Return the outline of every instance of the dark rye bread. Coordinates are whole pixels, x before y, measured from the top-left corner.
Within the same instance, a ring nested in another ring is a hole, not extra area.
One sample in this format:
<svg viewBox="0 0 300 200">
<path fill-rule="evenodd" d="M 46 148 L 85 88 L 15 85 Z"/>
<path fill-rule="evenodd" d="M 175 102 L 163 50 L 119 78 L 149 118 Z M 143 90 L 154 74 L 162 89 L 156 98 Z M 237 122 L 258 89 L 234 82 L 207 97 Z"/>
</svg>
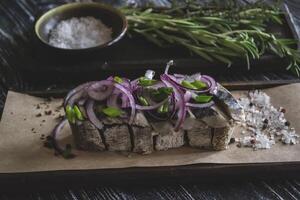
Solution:
<svg viewBox="0 0 300 200">
<path fill-rule="evenodd" d="M 77 148 L 82 150 L 99 151 L 103 151 L 105 150 L 105 146 L 102 139 L 98 129 L 90 122 L 90 121 L 87 120 L 83 121 L 76 121 L 76 123 L 75 124 L 71 124 L 71 127 L 75 142 Z"/>
<path fill-rule="evenodd" d="M 230 139 L 235 125 L 235 121 L 240 120 L 244 115 L 241 107 L 233 96 L 222 86 L 218 84 L 219 88 L 213 99 L 215 103 L 213 106 L 205 108 L 196 108 L 190 109 L 188 113 L 182 128 L 178 132 L 174 131 L 174 120 L 156 121 L 146 118 L 143 112 L 138 111 L 135 116 L 134 122 L 130 125 L 127 123 L 127 119 L 115 118 L 105 118 L 101 120 L 104 126 L 101 130 L 98 130 L 88 121 L 77 122 L 71 125 L 76 145 L 80 149 L 85 150 L 89 150 L 104 151 L 102 150 L 132 152 L 144 154 L 148 154 L 154 151 L 167 150 L 173 148 L 177 148 L 186 145 L 197 148 L 212 150 L 223 150 L 227 148 Z"/>
</svg>

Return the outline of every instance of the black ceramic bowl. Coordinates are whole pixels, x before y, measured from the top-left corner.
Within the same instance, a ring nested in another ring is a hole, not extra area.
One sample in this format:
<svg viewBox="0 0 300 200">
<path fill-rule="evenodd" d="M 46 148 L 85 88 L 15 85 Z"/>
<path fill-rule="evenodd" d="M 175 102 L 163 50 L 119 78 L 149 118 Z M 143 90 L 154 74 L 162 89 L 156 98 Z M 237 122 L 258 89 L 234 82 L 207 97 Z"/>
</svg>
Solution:
<svg viewBox="0 0 300 200">
<path fill-rule="evenodd" d="M 111 46 L 121 39 L 125 35 L 127 28 L 127 21 L 125 16 L 118 10 L 110 6 L 105 4 L 95 3 L 69 3 L 52 9 L 45 13 L 36 21 L 35 26 L 35 33 L 37 37 L 42 43 L 50 48 L 55 51 L 58 51 L 66 53 L 69 52 L 89 52 L 92 50 L 101 50 Z M 53 46 L 48 43 L 49 39 L 49 33 L 61 20 L 65 20 L 74 17 L 86 17 L 91 16 L 102 21 L 107 27 L 112 28 L 112 40 L 100 45 L 95 44 L 95 46 L 87 48 L 77 49 L 69 49 L 61 48 Z"/>
</svg>

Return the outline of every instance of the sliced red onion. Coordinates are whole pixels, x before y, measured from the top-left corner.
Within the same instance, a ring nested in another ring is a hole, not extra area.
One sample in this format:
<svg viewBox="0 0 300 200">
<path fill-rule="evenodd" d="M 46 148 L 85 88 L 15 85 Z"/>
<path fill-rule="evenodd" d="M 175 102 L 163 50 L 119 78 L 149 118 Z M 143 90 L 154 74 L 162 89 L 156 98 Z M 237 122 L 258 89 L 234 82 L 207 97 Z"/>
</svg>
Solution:
<svg viewBox="0 0 300 200">
<path fill-rule="evenodd" d="M 190 103 L 186 103 L 186 106 L 196 108 L 204 108 L 209 107 L 213 105 L 214 105 L 214 101 L 211 101 L 207 103 L 198 104 Z"/>
<path fill-rule="evenodd" d="M 80 106 L 83 106 L 87 100 L 87 98 L 83 98 L 81 99 L 76 103 Z"/>
<path fill-rule="evenodd" d="M 206 93 L 211 91 L 212 90 L 212 86 L 215 82 L 212 78 L 208 78 L 208 77 L 207 75 L 204 79 L 203 76 L 201 76 L 200 80 L 208 85 L 208 88 L 204 90 L 193 89 L 184 87 L 185 86 L 181 85 L 181 81 L 186 79 L 182 78 L 175 79 L 177 78 L 173 76 L 171 76 L 169 75 L 171 81 L 177 85 L 179 87 L 185 90 L 188 90 L 193 91 L 197 93 Z"/>
<path fill-rule="evenodd" d="M 185 75 L 179 74 L 174 74 L 172 75 L 176 78 L 185 78 Z"/>
<path fill-rule="evenodd" d="M 168 87 L 172 87 L 174 92 L 175 98 L 176 100 L 177 98 L 178 108 L 179 109 L 177 115 L 178 115 L 178 119 L 173 130 L 178 131 L 182 125 L 186 115 L 186 109 L 184 97 L 183 91 L 179 88 L 177 84 L 174 83 L 167 74 L 163 74 L 162 76 L 161 74 L 161 79 L 167 86 Z"/>
<path fill-rule="evenodd" d="M 95 100 L 101 101 L 107 98 L 112 92 L 114 87 L 113 86 L 113 82 L 110 80 L 103 80 L 92 84 L 87 88 L 87 92 L 89 96 L 90 97 Z"/>
<path fill-rule="evenodd" d="M 188 91 L 186 91 L 184 95 L 184 98 L 185 102 L 189 102 L 192 97 L 192 92 Z"/>
<path fill-rule="evenodd" d="M 168 74 L 168 73 L 170 66 L 174 65 L 174 62 L 175 61 L 171 60 L 167 63 L 164 74 Z"/>
<path fill-rule="evenodd" d="M 153 105 L 147 106 L 142 106 L 137 104 L 136 107 L 137 110 L 151 110 L 159 108 L 161 106 L 169 100 L 167 97 L 166 99 L 160 102 Z"/>
<path fill-rule="evenodd" d="M 71 104 L 71 106 L 86 93 L 85 90 L 88 87 L 92 84 L 96 82 L 97 81 L 91 81 L 93 82 L 88 82 L 80 85 L 73 89 L 69 92 L 68 93 L 65 98 L 63 104 L 65 108 L 68 104 Z"/>
<path fill-rule="evenodd" d="M 206 75 L 202 75 L 200 80 L 203 81 L 208 81 L 210 83 L 209 88 L 209 92 L 213 94 L 214 94 L 216 89 L 217 89 L 217 85 L 215 80 L 211 77 Z"/>
<path fill-rule="evenodd" d="M 95 101 L 91 99 L 90 98 L 87 102 L 86 107 L 86 113 L 88 118 L 91 122 L 96 128 L 101 129 L 103 128 L 103 124 L 98 118 L 95 113 L 94 109 Z"/>
<path fill-rule="evenodd" d="M 120 94 L 111 94 L 109 98 L 107 100 L 107 106 L 112 107 L 114 107 L 119 108 L 120 106 L 118 104 L 118 98 Z"/>
<path fill-rule="evenodd" d="M 57 137 L 60 133 L 68 121 L 65 117 L 64 119 L 61 120 L 55 127 L 52 132 L 52 139 L 53 139 L 52 141 L 53 147 L 57 152 L 61 154 L 64 151 L 63 148 L 61 148 L 57 142 Z"/>
<path fill-rule="evenodd" d="M 121 102 L 121 107 L 124 108 L 130 107 L 130 103 L 128 98 L 125 94 L 121 94 L 121 100 L 122 104 Z"/>
<path fill-rule="evenodd" d="M 131 113 L 129 121 L 129 124 L 132 124 L 134 120 L 136 108 L 135 106 L 136 106 L 134 98 L 130 91 L 128 91 L 128 89 L 122 85 L 121 85 L 117 83 L 113 84 L 115 85 L 115 87 L 122 91 L 128 98 L 131 109 Z"/>
</svg>

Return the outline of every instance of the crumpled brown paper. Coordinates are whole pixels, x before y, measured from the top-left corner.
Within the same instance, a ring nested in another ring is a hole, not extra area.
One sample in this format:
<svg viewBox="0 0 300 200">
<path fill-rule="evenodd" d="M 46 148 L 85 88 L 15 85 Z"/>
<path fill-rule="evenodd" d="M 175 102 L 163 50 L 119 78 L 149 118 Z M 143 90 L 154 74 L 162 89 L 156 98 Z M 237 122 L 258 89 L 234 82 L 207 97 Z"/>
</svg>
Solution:
<svg viewBox="0 0 300 200">
<path fill-rule="evenodd" d="M 32 172 L 41 171 L 72 170 L 98 169 L 140 167 L 176 166 L 183 165 L 207 163 L 230 164 L 255 163 L 286 162 L 300 161 L 300 144 L 294 145 L 285 145 L 278 143 L 273 146 L 271 150 L 262 150 L 254 151 L 250 148 L 238 148 L 235 144 L 231 145 L 229 149 L 224 151 L 205 151 L 197 149 L 185 147 L 171 150 L 158 152 L 148 155 L 143 155 L 107 152 L 93 152 L 75 151 L 76 158 L 67 160 L 59 156 L 54 156 L 54 151 L 43 147 L 43 140 L 41 140 L 41 136 L 47 137 L 57 122 L 56 118 L 59 114 L 58 110 L 54 112 L 61 103 L 61 99 L 53 99 L 51 103 L 47 102 L 38 109 L 36 105 L 46 101 L 43 99 L 14 92 L 9 92 L 7 98 L 2 120 L 0 124 L 0 173 Z M 300 84 L 293 84 L 264 90 L 271 96 L 271 100 L 276 107 L 283 106 L 287 111 L 286 116 L 296 130 L 300 131 L 300 108 L 299 104 L 300 98 Z M 63 131 L 61 138 L 61 143 L 72 142 L 72 137 L 68 125 Z M 53 110 L 51 114 L 45 115 L 44 110 Z M 242 92 L 234 92 L 238 97 Z M 41 113 L 41 117 L 36 116 Z"/>
</svg>

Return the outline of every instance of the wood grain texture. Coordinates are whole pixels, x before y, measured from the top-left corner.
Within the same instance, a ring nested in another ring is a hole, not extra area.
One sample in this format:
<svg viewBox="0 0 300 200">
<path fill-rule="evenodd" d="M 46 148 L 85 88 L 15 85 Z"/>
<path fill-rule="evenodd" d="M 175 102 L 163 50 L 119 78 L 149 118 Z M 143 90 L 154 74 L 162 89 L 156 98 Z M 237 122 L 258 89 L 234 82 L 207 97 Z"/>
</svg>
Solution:
<svg viewBox="0 0 300 200">
<path fill-rule="evenodd" d="M 19 193 L 17 187 L 14 193 L 9 193 L 0 189 L 0 199 L 20 199 L 24 200 L 29 199 L 49 199 L 53 200 L 88 199 L 140 199 L 144 200 L 151 199 L 247 199 L 300 199 L 300 179 L 295 179 L 289 180 L 283 179 L 278 180 L 254 181 L 243 180 L 245 181 L 233 182 L 227 180 L 223 183 L 191 184 L 177 184 L 175 183 L 167 185 L 145 186 L 111 186 L 103 187 L 100 179 L 98 184 L 90 186 L 69 187 L 68 185 L 63 185 L 57 188 L 46 191 L 33 190 Z M 43 10 L 47 10 L 56 5 L 71 1 L 65 0 L 22 0 L 18 1 L 0 0 L 0 101 L 0 110 L 3 108 L 6 94 L 8 88 L 17 88 L 21 90 L 31 90 L 33 86 L 29 84 L 30 80 L 24 80 L 23 75 L 19 70 L 26 61 L 31 60 L 33 63 L 36 58 L 28 57 L 26 52 L 32 32 L 31 25 L 37 16 L 41 14 Z M 292 16 L 298 31 L 300 32 L 300 7 L 299 0 L 285 0 L 293 16 Z M 147 1 L 139 0 L 134 1 L 106 0 L 106 2 L 112 2 L 117 4 L 129 2 L 135 2 L 140 5 Z M 167 0 L 150 0 L 159 6 L 165 6 L 171 3 Z M 263 80 L 268 80 L 269 76 L 265 79 L 263 74 L 262 77 Z M 236 79 L 231 77 L 228 81 Z M 50 85 L 46 87 L 54 87 L 56 86 Z M 243 81 L 252 81 L 247 79 Z"/>
<path fill-rule="evenodd" d="M 82 199 L 86 200 L 107 199 L 117 199 L 148 200 L 157 199 L 172 200 L 181 199 L 192 200 L 205 199 L 203 200 L 212 199 L 232 199 L 230 200 L 239 199 L 273 199 L 278 200 L 295 199 L 295 200 L 300 198 L 300 184 L 299 180 L 279 180 L 275 181 L 254 181 L 250 182 L 246 181 L 240 182 L 232 182 L 227 184 L 223 183 L 193 184 L 176 184 L 153 186 L 112 186 L 108 187 L 102 186 L 85 186 L 73 188 L 67 186 L 57 190 L 41 191 L 30 191 L 22 193 L 8 194 L 0 194 L 0 199 L 20 199 L 24 200 L 29 199 L 77 200 Z"/>
</svg>

